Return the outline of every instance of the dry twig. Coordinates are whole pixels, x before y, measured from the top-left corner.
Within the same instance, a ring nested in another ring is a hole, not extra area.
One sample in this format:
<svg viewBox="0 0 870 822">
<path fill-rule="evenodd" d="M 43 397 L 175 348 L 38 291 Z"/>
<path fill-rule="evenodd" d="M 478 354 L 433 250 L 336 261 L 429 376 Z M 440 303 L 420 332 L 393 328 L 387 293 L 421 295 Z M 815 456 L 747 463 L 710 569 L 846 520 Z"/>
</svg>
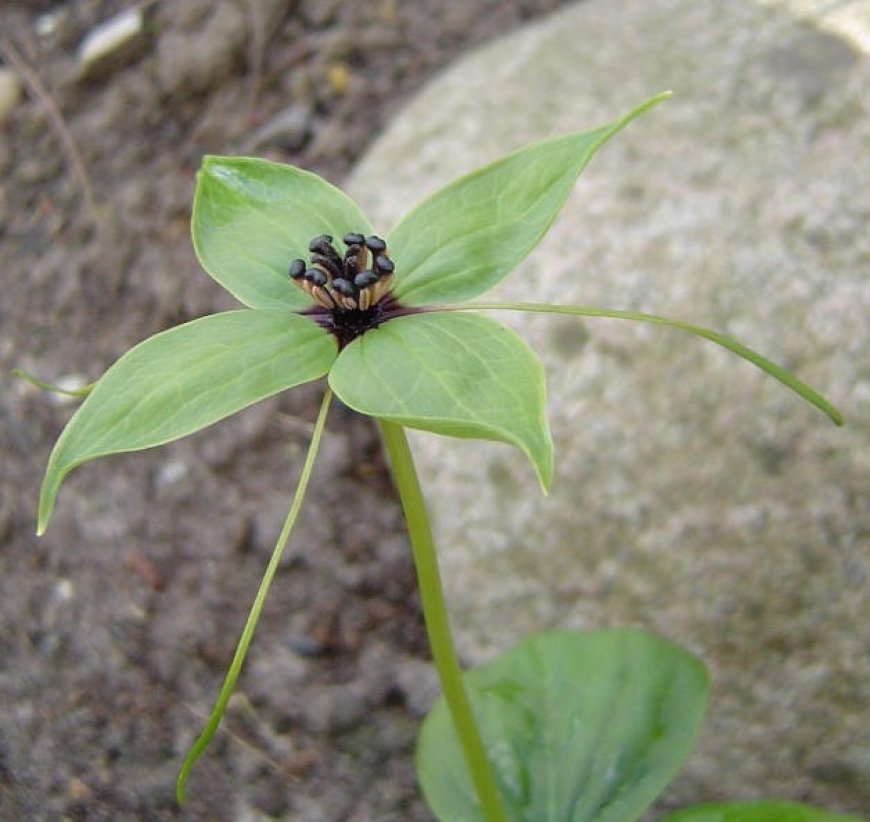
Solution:
<svg viewBox="0 0 870 822">
<path fill-rule="evenodd" d="M 38 100 L 48 115 L 49 121 L 60 143 L 65 160 L 72 174 L 79 184 L 88 211 L 95 225 L 99 226 L 101 222 L 90 180 L 80 153 L 60 109 L 53 97 L 30 66 L 8 38 L 0 36 L 0 55 L 18 74 L 32 96 Z"/>
</svg>

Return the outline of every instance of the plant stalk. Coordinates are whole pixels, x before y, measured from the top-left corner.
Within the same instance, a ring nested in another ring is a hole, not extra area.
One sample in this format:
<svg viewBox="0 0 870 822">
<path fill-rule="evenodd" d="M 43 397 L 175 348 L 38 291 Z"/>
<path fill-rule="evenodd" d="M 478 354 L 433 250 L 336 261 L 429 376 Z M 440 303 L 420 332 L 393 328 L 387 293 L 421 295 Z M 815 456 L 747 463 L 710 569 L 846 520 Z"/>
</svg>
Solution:
<svg viewBox="0 0 870 822">
<path fill-rule="evenodd" d="M 493 774 L 462 678 L 462 672 L 454 649 L 429 518 L 403 426 L 381 419 L 379 423 L 384 443 L 392 465 L 394 480 L 399 493 L 407 523 L 430 647 L 446 703 L 449 709 L 486 822 L 507 822 Z"/>
<path fill-rule="evenodd" d="M 176 798 L 179 805 L 184 803 L 186 781 L 193 766 L 208 745 L 215 733 L 234 689 L 261 613 L 267 595 L 300 510 L 308 485 L 325 426 L 326 419 L 332 396 L 331 390 L 327 386 L 321 405 L 310 444 L 292 502 L 245 623 L 231 663 L 212 711 L 203 729 L 186 756 L 177 778 L 176 787 Z"/>
</svg>

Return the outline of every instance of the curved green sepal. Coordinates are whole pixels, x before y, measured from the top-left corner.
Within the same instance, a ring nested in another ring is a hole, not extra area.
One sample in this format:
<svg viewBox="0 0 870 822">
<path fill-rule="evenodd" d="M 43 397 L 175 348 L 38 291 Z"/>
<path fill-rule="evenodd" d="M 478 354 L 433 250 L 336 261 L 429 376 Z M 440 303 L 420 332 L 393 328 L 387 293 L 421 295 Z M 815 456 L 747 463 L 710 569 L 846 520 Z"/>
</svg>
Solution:
<svg viewBox="0 0 870 822">
<path fill-rule="evenodd" d="M 176 782 L 176 799 L 180 806 L 184 804 L 187 780 L 193 767 L 208 746 L 218 728 L 234 689 L 246 657 L 266 599 L 297 518 L 306 493 L 324 430 L 332 395 L 328 388 L 324 394 L 307 453 L 291 504 L 251 607 L 228 670 L 214 706 L 199 735 L 189 750 L 179 771 Z"/>
<path fill-rule="evenodd" d="M 329 375 L 330 385 L 340 399 L 354 410 L 408 427 L 455 437 L 495 440 L 515 445 L 529 457 L 545 492 L 549 487 L 553 468 L 553 449 L 546 416 L 546 388 L 543 367 L 530 347 L 511 330 L 494 321 L 480 316 L 431 312 L 395 318 L 358 338 L 340 353 Z"/>
<path fill-rule="evenodd" d="M 639 312 L 556 304 L 491 302 L 493 303 L 472 303 L 462 306 L 451 306 L 449 310 L 513 310 L 537 313 L 552 313 L 578 316 L 633 320 L 667 327 L 691 333 L 721 346 L 754 365 L 783 384 L 803 399 L 823 412 L 838 426 L 844 425 L 844 419 L 840 410 L 818 392 L 800 380 L 789 371 L 739 342 L 718 332 L 685 321 Z"/>
<path fill-rule="evenodd" d="M 76 466 L 95 457 L 156 446 L 190 434 L 279 391 L 324 376 L 336 356 L 335 340 L 308 318 L 285 312 L 239 310 L 203 317 L 155 335 L 134 346 L 107 370 L 64 429 L 51 454 L 40 496 L 37 533 L 45 531 L 61 481 Z"/>
<path fill-rule="evenodd" d="M 862 822 L 861 818 L 851 815 L 831 812 L 800 803 L 781 801 L 762 800 L 724 803 L 712 803 L 695 806 L 672 813 L 663 818 L 660 822 Z"/>
<path fill-rule="evenodd" d="M 370 232 L 368 220 L 355 203 L 342 192 L 315 174 L 290 166 L 260 159 L 207 156 L 197 174 L 192 221 L 193 242 L 200 263 L 211 276 L 245 305 L 254 308 L 301 308 L 311 304 L 311 300 L 289 280 L 288 267 L 292 259 L 309 257 L 308 244 L 313 237 L 324 233 L 339 238 L 349 231 Z"/>
<path fill-rule="evenodd" d="M 388 237 L 389 252 L 396 265 L 395 295 L 405 304 L 418 306 L 470 299 L 488 290 L 506 276 L 536 246 L 557 215 L 580 174 L 598 148 L 640 114 L 670 95 L 669 91 L 652 97 L 611 125 L 543 140 L 524 148 L 451 183 L 421 203 L 398 223 Z"/>
<path fill-rule="evenodd" d="M 531 636 L 487 664 L 464 674 L 467 688 L 510 822 L 628 822 L 638 817 L 676 773 L 689 751 L 702 721 L 709 681 L 703 663 L 679 645 L 637 630 L 609 630 L 587 633 L 559 631 Z M 417 748 L 417 773 L 426 799 L 439 820 L 471 822 L 482 819 L 445 703 L 440 698 L 422 725 Z"/>
</svg>

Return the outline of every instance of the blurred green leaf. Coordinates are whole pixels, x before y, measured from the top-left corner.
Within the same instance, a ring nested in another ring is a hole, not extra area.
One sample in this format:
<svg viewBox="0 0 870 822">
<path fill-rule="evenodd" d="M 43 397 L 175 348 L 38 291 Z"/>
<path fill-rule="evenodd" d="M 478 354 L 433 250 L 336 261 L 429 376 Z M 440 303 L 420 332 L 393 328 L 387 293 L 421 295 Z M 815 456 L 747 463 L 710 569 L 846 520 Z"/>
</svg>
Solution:
<svg viewBox="0 0 870 822">
<path fill-rule="evenodd" d="M 755 801 L 704 804 L 684 809 L 667 815 L 660 822 L 863 822 L 858 816 L 834 813 L 807 805 L 792 802 L 763 800 Z"/>
<path fill-rule="evenodd" d="M 511 822 L 629 822 L 639 816 L 677 772 L 688 753 L 702 721 L 708 685 L 706 670 L 698 659 L 678 645 L 638 630 L 610 630 L 587 633 L 560 631 L 530 636 L 486 665 L 468 672 L 465 679 L 474 712 Z M 418 742 L 417 771 L 425 795 L 436 816 L 445 822 L 476 822 L 482 818 L 444 699 L 440 698 L 424 722 Z"/>
</svg>

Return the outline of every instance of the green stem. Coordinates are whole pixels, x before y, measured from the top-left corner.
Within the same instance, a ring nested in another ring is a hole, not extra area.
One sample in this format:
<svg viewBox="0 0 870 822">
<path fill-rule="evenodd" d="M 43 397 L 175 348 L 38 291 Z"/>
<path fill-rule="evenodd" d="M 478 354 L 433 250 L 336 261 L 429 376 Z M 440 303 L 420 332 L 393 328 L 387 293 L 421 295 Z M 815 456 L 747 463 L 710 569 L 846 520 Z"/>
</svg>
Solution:
<svg viewBox="0 0 870 822">
<path fill-rule="evenodd" d="M 452 305 L 438 306 L 438 310 L 454 311 L 471 310 L 509 310 L 631 320 L 665 326 L 692 333 L 726 348 L 766 372 L 823 412 L 838 426 L 844 423 L 841 412 L 820 394 L 786 370 L 753 350 L 731 338 L 709 329 L 690 323 L 647 313 L 554 304 L 495 302 L 483 302 Z"/>
<path fill-rule="evenodd" d="M 403 426 L 380 419 L 379 423 L 386 449 L 392 465 L 394 478 L 402 503 L 408 528 L 421 597 L 423 612 L 432 654 L 439 676 L 444 697 L 451 714 L 486 822 L 505 822 L 506 818 L 495 781 L 462 679 L 462 672 L 454 650 L 429 519 Z"/>
<path fill-rule="evenodd" d="M 73 397 L 83 397 L 90 393 L 96 384 L 96 382 L 92 382 L 75 389 L 69 389 L 43 381 L 22 368 L 14 368 L 8 373 L 13 376 L 21 378 L 38 388 L 45 391 Z"/>
<path fill-rule="evenodd" d="M 215 733 L 233 691 L 248 650 L 267 595 L 302 504 L 312 472 L 314 462 L 325 426 L 327 414 L 332 396 L 331 390 L 327 387 L 321 405 L 310 444 L 293 499 L 258 589 L 216 702 L 206 724 L 186 756 L 178 775 L 176 785 L 176 797 L 179 804 L 183 804 L 187 779 L 193 766 L 208 745 Z"/>
</svg>

